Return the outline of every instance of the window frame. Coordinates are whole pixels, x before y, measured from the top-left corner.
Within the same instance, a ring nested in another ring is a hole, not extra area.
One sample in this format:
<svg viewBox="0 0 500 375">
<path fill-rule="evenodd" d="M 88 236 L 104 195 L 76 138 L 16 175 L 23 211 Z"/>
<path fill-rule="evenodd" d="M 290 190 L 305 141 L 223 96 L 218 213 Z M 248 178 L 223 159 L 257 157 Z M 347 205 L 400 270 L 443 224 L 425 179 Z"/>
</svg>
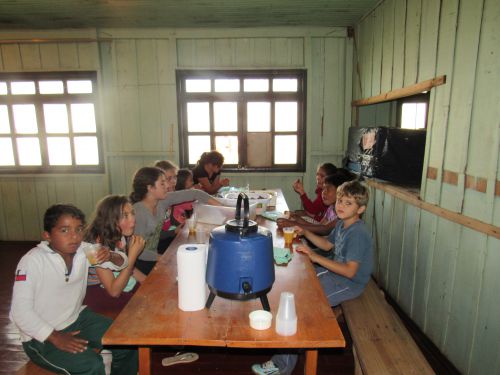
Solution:
<svg viewBox="0 0 500 375">
<path fill-rule="evenodd" d="M 6 105 L 10 108 L 17 104 L 35 104 L 38 132 L 31 134 L 16 134 L 14 127 L 13 111 L 9 109 L 10 134 L 1 134 L 0 137 L 11 137 L 15 162 L 15 166 L 0 166 L 0 174 L 43 174 L 98 173 L 105 173 L 103 144 L 99 114 L 99 105 L 97 89 L 97 71 L 59 71 L 57 72 L 26 72 L 0 73 L 0 81 L 9 83 L 13 81 L 35 81 L 36 94 L 26 94 L 14 95 L 9 92 L 7 95 L 0 95 L 0 105 Z M 52 103 L 71 105 L 76 103 L 92 103 L 94 107 L 96 129 L 95 133 L 73 132 L 71 113 L 68 110 L 68 133 L 46 133 L 43 105 Z M 58 135 L 69 137 L 72 161 L 75 164 L 75 157 L 74 138 L 80 136 L 95 136 L 97 140 L 98 156 L 98 165 L 49 165 L 47 139 Z M 35 137 L 39 139 L 42 164 L 38 166 L 25 166 L 19 165 L 19 156 L 17 150 L 16 138 L 25 138 Z M 92 93 L 67 93 L 67 80 L 79 80 L 83 79 L 92 81 Z M 40 94 L 38 81 L 45 81 L 48 80 L 63 81 L 64 93 L 60 94 Z"/>
<path fill-rule="evenodd" d="M 195 164 L 189 164 L 187 120 L 187 102 L 209 102 L 210 124 L 210 131 L 196 133 L 202 135 L 210 135 L 211 149 L 215 149 L 215 135 L 234 135 L 235 132 L 214 132 L 214 118 L 213 103 L 219 101 L 230 101 L 238 103 L 238 128 L 236 132 L 238 138 L 238 147 L 239 165 L 224 165 L 223 169 L 227 172 L 305 172 L 306 156 L 306 116 L 307 98 L 306 94 L 307 82 L 307 73 L 306 69 L 260 70 L 210 70 L 176 69 L 176 82 L 178 109 L 179 148 L 180 166 L 192 168 Z M 297 164 L 281 164 L 268 167 L 248 167 L 246 147 L 247 141 L 247 111 L 245 103 L 251 101 L 266 101 L 271 103 L 271 136 L 273 140 L 271 153 L 274 160 L 274 135 L 288 135 L 292 134 L 297 136 Z M 297 131 L 275 131 L 275 101 L 284 101 L 288 99 L 297 101 Z M 268 92 L 243 92 L 243 80 L 247 78 L 269 78 L 270 86 Z M 185 79 L 211 79 L 211 91 L 206 93 L 187 93 L 185 89 Z M 296 78 L 298 83 L 296 92 L 272 92 L 272 78 Z M 240 79 L 240 92 L 214 92 L 214 79 Z"/>
<path fill-rule="evenodd" d="M 403 104 L 410 103 L 426 103 L 425 120 L 424 127 L 417 129 L 408 129 L 411 130 L 427 130 L 428 122 L 428 118 L 430 103 L 430 91 L 426 91 L 421 93 L 410 96 L 403 97 L 397 100 L 396 125 L 397 128 L 402 128 L 401 126 L 402 114 L 402 110 Z"/>
</svg>

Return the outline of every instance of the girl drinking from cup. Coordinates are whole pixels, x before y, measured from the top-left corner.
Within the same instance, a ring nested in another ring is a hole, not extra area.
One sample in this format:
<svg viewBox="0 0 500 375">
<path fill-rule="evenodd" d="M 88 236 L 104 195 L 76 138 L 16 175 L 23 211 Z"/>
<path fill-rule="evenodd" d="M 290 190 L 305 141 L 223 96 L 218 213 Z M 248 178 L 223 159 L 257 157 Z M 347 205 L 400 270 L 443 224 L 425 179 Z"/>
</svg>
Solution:
<svg viewBox="0 0 500 375">
<path fill-rule="evenodd" d="M 130 196 L 136 215 L 136 222 L 135 233 L 144 237 L 146 241 L 145 248 L 136 263 L 137 268 L 147 275 L 153 269 L 158 257 L 158 246 L 163 225 L 165 220 L 170 218 L 171 214 L 171 207 L 176 204 L 188 201 L 199 201 L 203 203 L 220 206 L 221 204 L 216 200 L 203 191 L 194 189 L 169 192 L 169 189 L 165 174 L 160 168 L 152 167 L 144 167 L 135 172 L 133 179 L 133 190 Z"/>
<path fill-rule="evenodd" d="M 127 197 L 122 195 L 110 195 L 98 202 L 92 219 L 86 230 L 85 240 L 112 249 L 126 253 L 128 257 L 128 266 L 119 272 L 114 272 L 106 268 L 93 267 L 89 268 L 89 275 L 87 292 L 83 303 L 95 311 L 114 315 L 124 307 L 138 287 L 139 283 L 145 279 L 145 275 L 135 268 L 135 263 L 144 246 L 144 239 L 138 235 L 134 235 L 135 221 L 135 215 L 132 205 Z"/>
</svg>

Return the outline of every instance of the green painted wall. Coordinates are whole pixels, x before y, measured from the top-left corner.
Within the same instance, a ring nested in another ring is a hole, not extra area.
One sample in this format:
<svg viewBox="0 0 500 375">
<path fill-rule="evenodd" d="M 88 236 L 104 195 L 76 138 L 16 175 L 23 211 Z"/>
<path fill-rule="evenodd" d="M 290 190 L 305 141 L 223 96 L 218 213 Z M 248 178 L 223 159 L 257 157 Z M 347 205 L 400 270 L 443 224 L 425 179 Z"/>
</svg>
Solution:
<svg viewBox="0 0 500 375">
<path fill-rule="evenodd" d="M 422 200 L 496 226 L 500 223 L 500 198 L 494 194 L 500 174 L 499 152 L 500 84 L 500 4 L 497 0 L 460 1 L 456 0 L 385 0 L 356 26 L 354 61 L 359 70 L 353 72 L 353 99 L 360 99 L 407 86 L 441 75 L 447 75 L 447 84 L 431 90 L 429 120 L 423 180 L 420 192 Z M 500 374 L 500 251 L 500 241 L 410 205 L 383 191 L 372 189 L 371 202 L 366 218 L 376 239 L 377 262 L 375 275 L 381 284 L 463 374 Z M 484 193 L 465 186 L 466 175 L 487 180 L 487 187 Z M 455 172 L 458 177 L 456 184 L 442 182 L 443 171 Z M 437 179 L 428 179 L 425 172 L 429 166 L 438 170 Z"/>
</svg>

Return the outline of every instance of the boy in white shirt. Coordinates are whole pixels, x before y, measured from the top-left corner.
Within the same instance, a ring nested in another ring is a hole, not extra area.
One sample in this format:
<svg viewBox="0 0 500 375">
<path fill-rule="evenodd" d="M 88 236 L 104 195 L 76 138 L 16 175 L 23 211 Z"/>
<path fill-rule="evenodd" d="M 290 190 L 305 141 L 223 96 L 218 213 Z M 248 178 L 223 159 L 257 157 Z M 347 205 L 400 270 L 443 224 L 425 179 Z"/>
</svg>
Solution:
<svg viewBox="0 0 500 375">
<path fill-rule="evenodd" d="M 52 371 L 67 374 L 94 374 L 105 375 L 102 357 L 93 349 L 102 350 L 101 338 L 113 320 L 97 314 L 82 305 L 87 286 L 87 275 L 90 264 L 85 255 L 83 249 L 87 244 L 82 242 L 85 221 L 85 217 L 81 210 L 72 205 L 58 204 L 48 208 L 44 216 L 44 224 L 43 241 L 22 257 L 16 270 L 10 317 L 20 331 L 24 349 L 29 358 L 38 365 Z M 111 374 L 137 374 L 137 350 L 112 350 L 113 360 Z M 118 270 L 127 266 L 126 257 L 118 252 L 111 252 L 105 248 L 101 248 L 96 257 L 98 266 Z"/>
</svg>

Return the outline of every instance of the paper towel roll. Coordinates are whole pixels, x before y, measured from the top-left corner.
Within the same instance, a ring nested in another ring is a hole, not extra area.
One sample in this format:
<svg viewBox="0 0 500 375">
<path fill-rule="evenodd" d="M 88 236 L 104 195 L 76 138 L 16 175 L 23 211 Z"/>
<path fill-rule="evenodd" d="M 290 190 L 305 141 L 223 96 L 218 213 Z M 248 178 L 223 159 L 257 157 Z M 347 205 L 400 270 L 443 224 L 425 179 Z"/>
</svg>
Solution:
<svg viewBox="0 0 500 375">
<path fill-rule="evenodd" d="M 206 270 L 206 257 L 208 245 L 200 244 L 186 244 L 179 246 L 177 253 L 178 289 L 178 307 L 184 311 L 195 311 L 203 309 L 207 299 L 205 278 Z"/>
</svg>

